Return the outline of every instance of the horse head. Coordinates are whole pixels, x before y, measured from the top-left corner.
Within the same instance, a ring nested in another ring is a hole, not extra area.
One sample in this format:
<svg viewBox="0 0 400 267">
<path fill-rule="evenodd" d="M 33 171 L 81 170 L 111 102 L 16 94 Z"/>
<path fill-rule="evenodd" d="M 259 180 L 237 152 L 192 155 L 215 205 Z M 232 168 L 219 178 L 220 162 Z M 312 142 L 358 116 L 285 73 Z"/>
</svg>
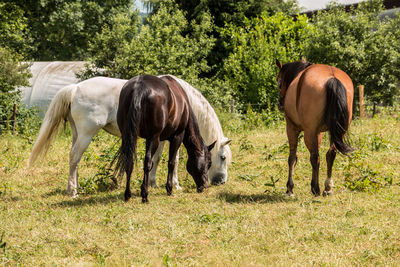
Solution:
<svg viewBox="0 0 400 267">
<path fill-rule="evenodd" d="M 277 81 L 279 93 L 278 107 L 280 111 L 284 111 L 284 102 L 287 90 L 292 81 L 298 76 L 300 72 L 304 71 L 305 69 L 313 64 L 305 60 L 302 60 L 290 63 L 282 64 L 277 58 L 275 62 L 279 70 L 277 77 Z"/>
<path fill-rule="evenodd" d="M 203 147 L 195 153 L 193 154 L 188 151 L 187 170 L 194 179 L 197 186 L 197 192 L 201 192 L 209 186 L 208 177 L 208 172 L 212 164 L 211 151 L 214 147 L 216 143 L 216 141 L 209 146 L 203 145 Z"/>
<path fill-rule="evenodd" d="M 223 139 L 219 142 L 218 147 L 216 147 L 212 156 L 212 165 L 208 172 L 208 176 L 211 184 L 216 185 L 224 184 L 227 182 L 228 174 L 227 169 L 229 164 L 231 160 L 231 152 L 228 144 L 232 141 L 227 138 L 223 136 Z"/>
</svg>

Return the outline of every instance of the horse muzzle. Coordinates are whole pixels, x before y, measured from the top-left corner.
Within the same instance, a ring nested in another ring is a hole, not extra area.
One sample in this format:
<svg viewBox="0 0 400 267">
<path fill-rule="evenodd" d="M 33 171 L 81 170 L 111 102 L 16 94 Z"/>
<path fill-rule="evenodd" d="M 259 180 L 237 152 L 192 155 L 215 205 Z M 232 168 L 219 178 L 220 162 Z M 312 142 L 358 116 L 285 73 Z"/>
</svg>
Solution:
<svg viewBox="0 0 400 267">
<path fill-rule="evenodd" d="M 226 180 L 226 175 L 223 175 L 222 174 L 214 176 L 211 180 L 211 184 L 214 185 L 220 185 L 225 184 L 227 179 Z"/>
</svg>

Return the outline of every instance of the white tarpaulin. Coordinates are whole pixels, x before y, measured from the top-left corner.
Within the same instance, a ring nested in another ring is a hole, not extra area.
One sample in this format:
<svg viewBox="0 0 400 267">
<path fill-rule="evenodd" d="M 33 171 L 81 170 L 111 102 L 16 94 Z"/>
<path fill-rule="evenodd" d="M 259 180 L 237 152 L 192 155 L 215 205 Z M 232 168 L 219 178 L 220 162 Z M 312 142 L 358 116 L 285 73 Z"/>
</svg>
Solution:
<svg viewBox="0 0 400 267">
<path fill-rule="evenodd" d="M 28 87 L 19 88 L 22 92 L 22 102 L 27 105 L 37 107 L 42 115 L 43 115 L 55 95 L 59 90 L 67 85 L 76 83 L 80 81 L 76 77 L 76 73 L 82 71 L 86 62 L 80 61 L 56 61 L 54 62 L 33 62 L 30 68 L 32 75 L 31 79 L 29 80 L 30 86 Z"/>
</svg>

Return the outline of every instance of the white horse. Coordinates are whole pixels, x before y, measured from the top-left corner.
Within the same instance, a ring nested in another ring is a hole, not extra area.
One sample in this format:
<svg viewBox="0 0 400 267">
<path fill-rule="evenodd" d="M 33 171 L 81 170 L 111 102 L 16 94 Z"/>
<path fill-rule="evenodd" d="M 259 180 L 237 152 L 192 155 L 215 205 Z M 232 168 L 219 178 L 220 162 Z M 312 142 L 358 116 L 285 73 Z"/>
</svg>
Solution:
<svg viewBox="0 0 400 267">
<path fill-rule="evenodd" d="M 78 179 L 77 167 L 84 152 L 95 135 L 102 129 L 113 135 L 120 137 L 120 132 L 117 124 L 116 117 L 120 92 L 126 80 L 103 77 L 96 77 L 63 88 L 54 97 L 46 113 L 38 136 L 31 153 L 29 163 L 30 167 L 40 155 L 45 155 L 56 135 L 60 122 L 68 120 L 71 126 L 73 137 L 70 158 L 69 178 L 67 190 L 73 197 L 77 197 Z M 212 151 L 212 165 L 208 172 L 210 183 L 215 184 L 222 184 L 226 182 L 228 176 L 227 167 L 231 160 L 231 152 L 229 146 L 230 140 L 224 136 L 218 117 L 212 107 L 199 91 L 183 80 L 169 74 L 179 83 L 185 91 L 198 121 L 201 134 L 207 145 L 217 140 L 215 147 Z M 153 159 L 153 167 L 150 174 L 150 182 L 152 186 L 156 186 L 156 170 L 162 154 L 164 143 L 162 141 Z M 176 188 L 180 190 L 177 174 L 177 168 L 174 169 L 173 183 Z M 180 157 L 178 153 L 176 160 Z"/>
</svg>

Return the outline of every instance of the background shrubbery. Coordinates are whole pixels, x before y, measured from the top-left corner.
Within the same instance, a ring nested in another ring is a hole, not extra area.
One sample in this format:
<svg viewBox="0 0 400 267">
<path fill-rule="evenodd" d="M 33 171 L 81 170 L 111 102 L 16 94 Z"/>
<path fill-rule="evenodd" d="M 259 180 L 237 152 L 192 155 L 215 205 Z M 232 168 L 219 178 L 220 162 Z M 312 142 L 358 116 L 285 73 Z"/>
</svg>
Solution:
<svg viewBox="0 0 400 267">
<path fill-rule="evenodd" d="M 279 117 L 275 107 L 278 93 L 276 83 L 277 68 L 273 63 L 276 57 L 285 62 L 306 59 L 314 63 L 322 63 L 337 66 L 349 74 L 356 88 L 361 84 L 365 85 L 365 95 L 368 102 L 377 105 L 394 105 L 399 94 L 400 60 L 400 15 L 390 19 L 383 19 L 380 15 L 383 9 L 381 0 L 372 0 L 364 2 L 347 12 L 343 7 L 333 4 L 329 11 L 320 11 L 310 19 L 296 14 L 300 9 L 295 1 L 279 1 L 273 0 L 251 1 L 216 0 L 211 1 L 150 0 L 146 2 L 151 12 L 145 17 L 136 10 L 130 1 L 122 0 L 112 2 L 91 0 L 19 2 L 0 0 L 0 87 L 2 93 L 0 101 L 0 125 L 3 130 L 9 128 L 11 107 L 21 99 L 16 88 L 27 84 L 27 65 L 20 62 L 39 60 L 85 60 L 91 63 L 81 75 L 82 80 L 101 73 L 109 76 L 128 79 L 143 73 L 156 74 L 174 74 L 186 80 L 201 90 L 208 100 L 221 111 L 228 111 L 233 100 L 235 104 L 235 110 L 247 115 L 243 117 L 247 123 L 267 124 Z M 23 119 L 22 113 L 28 114 L 23 107 L 17 107 Z"/>
</svg>

